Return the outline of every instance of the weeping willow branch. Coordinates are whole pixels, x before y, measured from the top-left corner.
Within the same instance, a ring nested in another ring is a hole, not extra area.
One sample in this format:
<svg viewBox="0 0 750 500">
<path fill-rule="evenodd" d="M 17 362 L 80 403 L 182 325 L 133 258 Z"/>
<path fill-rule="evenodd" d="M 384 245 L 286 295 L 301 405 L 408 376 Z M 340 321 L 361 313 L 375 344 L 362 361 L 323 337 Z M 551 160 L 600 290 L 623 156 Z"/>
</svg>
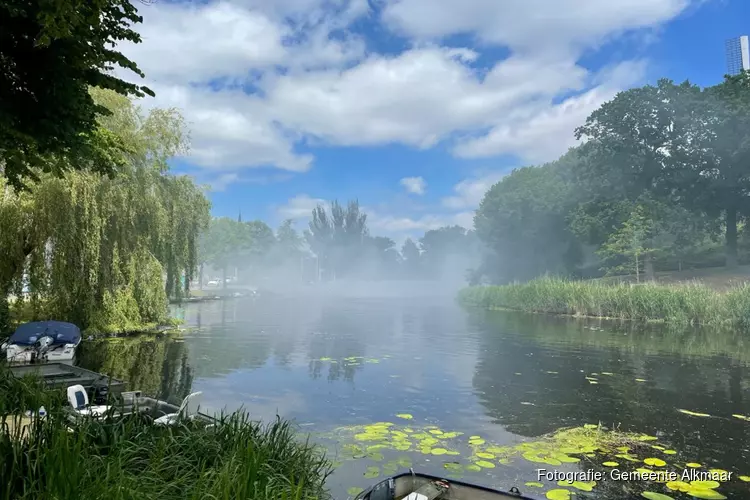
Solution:
<svg viewBox="0 0 750 500">
<path fill-rule="evenodd" d="M 24 191 L 14 192 L 0 177 L 0 253 L 4 257 L 0 262 L 0 316 L 3 301 L 11 294 L 26 297 L 36 319 L 52 318 L 74 322 L 91 331 L 125 331 L 137 329 L 142 325 L 163 322 L 167 315 L 168 297 L 181 298 L 189 287 L 197 266 L 196 243 L 201 231 L 208 225 L 210 205 L 203 192 L 188 177 L 169 174 L 166 159 L 187 149 L 182 118 L 176 110 L 155 110 L 145 117 L 127 98 L 96 90 L 95 97 L 114 112 L 101 125 L 102 149 L 91 161 L 112 161 L 118 165 L 118 174 L 112 178 L 87 171 L 71 171 L 61 178 L 38 173 L 39 179 Z"/>
</svg>

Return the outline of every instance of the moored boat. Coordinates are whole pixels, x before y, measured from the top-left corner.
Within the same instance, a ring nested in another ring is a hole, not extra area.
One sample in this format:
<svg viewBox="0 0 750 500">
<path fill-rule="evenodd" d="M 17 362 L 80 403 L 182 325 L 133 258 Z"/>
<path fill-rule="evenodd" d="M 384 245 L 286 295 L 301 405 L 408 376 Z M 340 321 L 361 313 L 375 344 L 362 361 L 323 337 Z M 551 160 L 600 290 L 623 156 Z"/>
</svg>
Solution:
<svg viewBox="0 0 750 500">
<path fill-rule="evenodd" d="M 19 326 L 3 346 L 6 352 L 6 358 L 9 363 L 32 363 L 42 361 L 69 361 L 74 359 L 75 351 L 81 340 L 81 331 L 75 324 L 58 321 L 38 321 L 23 324 Z"/>
<path fill-rule="evenodd" d="M 367 489 L 356 496 L 354 500 L 499 500 L 510 499 L 530 500 L 530 498 L 523 496 L 517 488 L 512 488 L 506 492 L 485 487 L 423 474 L 410 472 L 388 478 Z"/>
</svg>

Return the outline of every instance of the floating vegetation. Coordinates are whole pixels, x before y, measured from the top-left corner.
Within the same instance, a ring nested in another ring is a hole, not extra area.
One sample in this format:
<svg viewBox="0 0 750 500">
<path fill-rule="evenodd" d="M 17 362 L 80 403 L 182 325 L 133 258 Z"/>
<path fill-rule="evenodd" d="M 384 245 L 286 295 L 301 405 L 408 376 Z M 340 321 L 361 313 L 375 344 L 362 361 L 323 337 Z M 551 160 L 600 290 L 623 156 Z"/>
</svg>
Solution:
<svg viewBox="0 0 750 500">
<path fill-rule="evenodd" d="M 644 383 L 648 381 L 646 379 L 636 378 L 635 381 L 640 383 Z"/>
<path fill-rule="evenodd" d="M 645 458 L 643 462 L 648 465 L 659 467 L 662 467 L 666 465 L 666 463 L 664 460 L 657 458 Z"/>
<path fill-rule="evenodd" d="M 383 465 L 368 467 L 364 477 L 392 476 L 400 469 L 413 467 L 410 457 L 397 459 L 389 455 L 399 452 L 412 453 L 419 467 L 438 460 L 437 464 L 445 469 L 448 477 L 459 478 L 465 473 L 488 473 L 492 469 L 508 465 L 529 469 L 530 465 L 543 464 L 561 468 L 586 460 L 588 464 L 600 462 L 600 469 L 608 474 L 617 472 L 630 476 L 625 480 L 642 482 L 662 488 L 665 492 L 645 491 L 642 496 L 653 499 L 671 498 L 666 492 L 686 493 L 696 498 L 721 500 L 725 497 L 716 490 L 727 471 L 716 468 L 703 472 L 697 471 L 701 464 L 694 462 L 669 463 L 664 459 L 648 455 L 656 450 L 663 453 L 665 458 L 679 455 L 678 451 L 658 442 L 658 437 L 645 434 L 622 433 L 591 422 L 581 427 L 563 429 L 535 440 L 501 446 L 476 433 L 460 440 L 463 433 L 440 428 L 436 425 L 415 425 L 413 415 L 399 413 L 399 418 L 408 415 L 409 425 L 400 426 L 390 422 L 379 422 L 367 425 L 343 427 L 336 429 L 331 437 L 343 445 L 344 454 L 351 459 L 375 460 Z M 597 482 L 557 477 L 546 477 L 551 490 L 546 493 L 547 498 L 571 498 L 574 491 L 587 492 L 596 490 Z M 545 487 L 545 482 L 529 481 L 536 487 Z M 743 476 L 749 482 L 750 476 Z"/>
<path fill-rule="evenodd" d="M 564 489 L 554 489 L 546 492 L 546 498 L 550 500 L 570 500 L 571 496 L 571 491 Z"/>
<path fill-rule="evenodd" d="M 750 476 L 745 475 L 741 475 L 737 477 L 739 478 L 738 479 L 744 482 L 750 482 Z"/>
<path fill-rule="evenodd" d="M 694 412 L 689 410 L 681 409 L 676 410 L 684 414 L 697 417 L 710 417 L 711 415 L 706 413 Z"/>
<path fill-rule="evenodd" d="M 649 491 L 645 491 L 641 493 L 641 497 L 642 496 L 650 500 L 673 500 L 673 497 L 663 494 L 656 492 Z"/>
<path fill-rule="evenodd" d="M 413 419 L 413 415 L 405 413 L 401 413 L 403 414 L 396 414 L 396 417 L 404 419 L 409 420 Z"/>
<path fill-rule="evenodd" d="M 539 482 L 530 481 L 525 483 L 525 486 L 530 487 L 543 488 L 544 486 L 544 484 Z"/>
<path fill-rule="evenodd" d="M 347 492 L 348 495 L 353 497 L 364 491 L 364 489 L 360 487 L 352 487 L 348 489 Z"/>
<path fill-rule="evenodd" d="M 738 414 L 733 414 L 732 416 L 738 419 L 750 422 L 750 417 L 744 415 Z"/>
</svg>

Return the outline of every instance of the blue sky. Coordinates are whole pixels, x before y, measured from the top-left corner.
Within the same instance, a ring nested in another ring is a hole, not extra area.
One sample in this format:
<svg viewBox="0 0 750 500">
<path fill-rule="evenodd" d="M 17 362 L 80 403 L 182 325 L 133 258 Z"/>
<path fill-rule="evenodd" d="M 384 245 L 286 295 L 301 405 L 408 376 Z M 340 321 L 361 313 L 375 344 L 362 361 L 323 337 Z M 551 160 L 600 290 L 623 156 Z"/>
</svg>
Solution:
<svg viewBox="0 0 750 500">
<path fill-rule="evenodd" d="M 289 216 L 302 228 L 316 201 L 358 199 L 370 215 L 371 232 L 400 240 L 446 224 L 470 225 L 472 213 L 485 190 L 514 167 L 551 161 L 575 143 L 572 131 L 591 111 L 618 91 L 664 77 L 707 85 L 718 83 L 725 72 L 724 43 L 727 38 L 750 33 L 750 2 L 739 0 L 437 0 L 241 0 L 174 2 L 163 1 L 141 8 L 143 44 L 123 46 L 123 51 L 138 63 L 158 96 L 142 105 L 181 108 L 189 124 L 193 147 L 190 155 L 174 160 L 174 167 L 209 185 L 214 215 L 263 219 L 274 227 Z"/>
</svg>

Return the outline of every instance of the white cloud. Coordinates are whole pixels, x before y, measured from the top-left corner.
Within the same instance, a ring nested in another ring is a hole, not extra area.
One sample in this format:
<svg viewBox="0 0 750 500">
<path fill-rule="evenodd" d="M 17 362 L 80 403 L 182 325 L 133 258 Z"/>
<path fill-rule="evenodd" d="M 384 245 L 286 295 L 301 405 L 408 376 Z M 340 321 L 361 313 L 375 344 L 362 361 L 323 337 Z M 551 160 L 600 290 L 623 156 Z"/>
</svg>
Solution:
<svg viewBox="0 0 750 500">
<path fill-rule="evenodd" d="M 493 185 L 501 180 L 509 172 L 495 172 L 463 180 L 454 186 L 455 195 L 449 197 L 443 198 L 441 202 L 445 207 L 458 210 L 470 208 L 474 209 L 478 207 L 485 194 Z"/>
<path fill-rule="evenodd" d="M 672 19 L 697 0 L 556 0 L 466 0 L 459 2 L 452 0 L 385 0 L 386 6 L 382 17 L 388 25 L 408 36 L 430 39 L 465 33 L 474 34 L 483 42 L 508 46 L 514 51 L 529 53 L 543 53 L 566 54 L 577 53 L 584 47 L 597 45 L 608 38 L 630 30 L 654 27 Z"/>
<path fill-rule="evenodd" d="M 204 2 L 159 2 L 141 8 L 143 44 L 122 44 L 122 51 L 138 63 L 158 97 L 145 105 L 181 107 L 191 128 L 193 145 L 189 161 L 219 176 L 250 167 L 269 166 L 300 173 L 312 167 L 313 155 L 299 153 L 295 146 L 306 141 L 333 145 L 368 146 L 396 143 L 427 149 L 442 141 L 451 141 L 455 156 L 482 157 L 511 153 L 526 161 L 547 161 L 573 145 L 572 131 L 590 111 L 618 91 L 641 80 L 642 63 L 627 61 L 608 72 L 594 72 L 577 64 L 583 52 L 624 33 L 659 27 L 699 0 L 465 0 L 381 0 L 382 15 L 373 15 L 367 0 L 224 0 Z M 350 29 L 352 23 L 367 16 L 368 22 L 381 22 L 407 36 L 410 48 L 394 55 L 378 54 L 362 35 Z M 488 43 L 508 47 L 511 56 L 480 71 L 475 64 Z M 443 47 L 440 40 L 451 34 L 469 34 L 481 42 L 474 47 Z"/>
<path fill-rule="evenodd" d="M 425 193 L 426 187 L 426 182 L 423 177 L 419 176 L 420 177 L 410 177 L 402 178 L 399 183 L 406 189 L 406 191 L 413 194 L 422 195 Z"/>
<path fill-rule="evenodd" d="M 318 198 L 313 198 L 305 194 L 300 194 L 291 199 L 284 205 L 277 209 L 277 214 L 283 219 L 302 219 L 311 217 L 312 210 L 318 205 L 321 204 L 325 205 L 325 200 Z"/>
</svg>

